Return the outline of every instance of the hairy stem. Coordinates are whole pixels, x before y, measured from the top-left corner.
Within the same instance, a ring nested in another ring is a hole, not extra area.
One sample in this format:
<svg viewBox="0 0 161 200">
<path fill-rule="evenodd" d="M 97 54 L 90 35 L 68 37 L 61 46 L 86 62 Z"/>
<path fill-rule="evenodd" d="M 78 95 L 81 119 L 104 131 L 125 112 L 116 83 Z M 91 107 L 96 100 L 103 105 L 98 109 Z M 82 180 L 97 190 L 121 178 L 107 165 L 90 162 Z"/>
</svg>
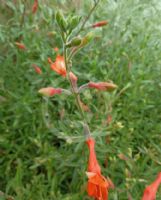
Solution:
<svg viewBox="0 0 161 200">
<path fill-rule="evenodd" d="M 67 76 L 68 80 L 70 83 L 72 94 L 74 95 L 77 106 L 82 119 L 84 123 L 83 127 L 87 127 L 88 127 L 88 131 L 85 130 L 85 128 L 84 129 L 85 137 L 90 137 L 90 133 L 89 129 L 85 116 L 84 112 L 81 105 L 80 95 L 79 95 L 78 91 L 76 91 L 71 80 L 69 75 L 70 71 L 70 68 L 68 64 L 67 55 L 67 50 L 65 45 L 64 43 L 64 48 L 63 53 L 64 51 L 64 56 L 65 64 L 67 72 Z"/>
</svg>

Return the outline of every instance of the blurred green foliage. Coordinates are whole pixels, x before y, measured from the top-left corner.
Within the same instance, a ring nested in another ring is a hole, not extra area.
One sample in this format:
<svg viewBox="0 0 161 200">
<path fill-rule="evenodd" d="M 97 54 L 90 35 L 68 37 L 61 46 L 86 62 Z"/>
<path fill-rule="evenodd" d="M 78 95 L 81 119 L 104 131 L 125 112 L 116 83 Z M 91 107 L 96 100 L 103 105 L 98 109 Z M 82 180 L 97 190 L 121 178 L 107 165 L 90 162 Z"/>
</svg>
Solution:
<svg viewBox="0 0 161 200">
<path fill-rule="evenodd" d="M 72 13 L 85 17 L 89 10 L 93 1 L 67 0 L 39 0 L 38 12 L 33 15 L 31 9 L 34 1 L 10 0 L 1 0 L 0 15 L 0 106 L 0 191 L 0 199 L 13 199 L 7 195 L 11 195 L 15 200 L 49 200 L 53 199 L 70 200 L 89 199 L 86 195 L 86 185 L 87 149 L 85 145 L 78 113 L 73 99 L 64 95 L 55 97 L 49 100 L 38 96 L 37 91 L 42 87 L 51 86 L 69 88 L 68 82 L 50 70 L 47 60 L 48 57 L 55 58 L 56 54 L 52 49 L 57 46 L 62 51 L 61 42 L 54 17 L 57 10 L 61 10 L 67 16 Z M 134 200 L 139 200 L 146 185 L 152 182 L 161 168 L 161 87 L 161 56 L 160 52 L 161 40 L 161 3 L 157 0 L 128 0 L 101 0 L 96 12 L 92 15 L 87 25 L 102 20 L 109 20 L 108 26 L 95 31 L 96 37 L 94 42 L 79 53 L 73 62 L 73 71 L 79 78 L 80 85 L 90 81 L 102 81 L 113 80 L 119 87 L 117 91 L 111 94 L 92 91 L 86 91 L 82 96 L 84 103 L 88 105 L 90 109 L 87 116 L 93 135 L 97 140 L 96 150 L 104 175 L 110 177 L 115 185 L 115 190 L 110 191 L 109 199 L 124 200 L 130 197 Z M 43 71 L 42 75 L 36 75 L 31 64 L 38 64 Z M 28 50 L 24 51 L 19 50 L 14 43 L 21 40 Z M 112 115 L 112 122 L 108 126 L 106 122 L 108 114 Z M 121 160 L 118 154 L 124 154 L 128 160 Z M 161 189 L 157 194 L 157 200 L 161 199 Z"/>
</svg>

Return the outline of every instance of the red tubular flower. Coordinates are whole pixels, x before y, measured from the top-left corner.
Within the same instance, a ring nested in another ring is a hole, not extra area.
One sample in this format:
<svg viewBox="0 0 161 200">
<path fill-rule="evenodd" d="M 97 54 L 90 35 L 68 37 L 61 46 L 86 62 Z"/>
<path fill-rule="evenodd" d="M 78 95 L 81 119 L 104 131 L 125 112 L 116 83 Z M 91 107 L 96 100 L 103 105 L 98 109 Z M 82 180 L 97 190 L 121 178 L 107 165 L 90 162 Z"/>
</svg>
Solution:
<svg viewBox="0 0 161 200">
<path fill-rule="evenodd" d="M 55 96 L 53 95 L 57 94 L 61 94 L 62 93 L 62 89 L 60 88 L 46 87 L 48 88 L 41 88 L 38 92 L 43 95 L 49 97 Z"/>
<path fill-rule="evenodd" d="M 38 0 L 34 0 L 34 3 L 32 7 L 32 13 L 35 14 L 38 8 Z"/>
<path fill-rule="evenodd" d="M 108 21 L 102 21 L 98 22 L 92 25 L 93 28 L 100 27 L 104 26 L 108 24 Z"/>
<path fill-rule="evenodd" d="M 97 83 L 93 82 L 89 82 L 88 85 L 89 88 L 94 88 L 99 90 L 103 90 L 112 91 L 117 88 L 117 85 L 113 84 L 114 83 L 104 82 L 99 82 Z"/>
<path fill-rule="evenodd" d="M 64 58 L 63 56 L 57 55 L 56 59 L 54 63 L 52 62 L 51 58 L 48 58 L 48 61 L 50 64 L 51 69 L 55 71 L 57 73 L 64 77 L 66 76 L 67 72 L 66 73 L 66 68 Z"/>
<path fill-rule="evenodd" d="M 42 74 L 42 69 L 41 71 L 40 67 L 35 64 L 31 65 L 34 67 L 36 73 L 38 74 Z"/>
<path fill-rule="evenodd" d="M 156 179 L 151 185 L 147 186 L 145 190 L 144 189 L 144 193 L 142 199 L 143 200 L 155 200 L 156 198 L 156 193 L 160 184 L 161 184 L 161 172 L 160 172 L 157 177 Z"/>
<path fill-rule="evenodd" d="M 25 45 L 19 42 L 15 42 L 15 44 L 19 49 L 26 50 L 26 49 Z"/>
<path fill-rule="evenodd" d="M 89 150 L 89 154 L 88 169 L 87 174 L 88 178 L 88 182 L 87 189 L 88 195 L 96 199 L 97 200 L 108 200 L 108 190 L 111 186 L 109 182 L 105 177 L 101 175 L 101 169 L 98 163 L 95 152 L 94 145 L 95 147 L 95 143 L 94 139 L 90 138 L 88 138 L 86 142 L 88 146 Z"/>
</svg>

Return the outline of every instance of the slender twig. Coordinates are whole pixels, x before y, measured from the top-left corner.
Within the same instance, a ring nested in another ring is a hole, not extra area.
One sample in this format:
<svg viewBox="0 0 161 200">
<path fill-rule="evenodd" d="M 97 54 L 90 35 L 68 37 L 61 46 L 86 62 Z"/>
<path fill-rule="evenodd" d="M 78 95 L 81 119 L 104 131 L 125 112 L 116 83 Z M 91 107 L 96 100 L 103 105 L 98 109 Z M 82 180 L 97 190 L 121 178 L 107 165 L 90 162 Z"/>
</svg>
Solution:
<svg viewBox="0 0 161 200">
<path fill-rule="evenodd" d="M 98 1 L 94 3 L 94 5 L 91 9 L 89 13 L 85 18 L 79 30 L 76 34 L 77 35 L 83 30 L 85 25 L 86 25 L 86 23 L 90 17 L 97 6 L 100 1 L 101 0 L 98 0 Z"/>
<path fill-rule="evenodd" d="M 80 98 L 79 93 L 75 91 L 74 87 L 69 75 L 70 71 L 70 69 L 68 65 L 67 56 L 67 52 L 66 45 L 64 45 L 64 56 L 65 64 L 67 71 L 67 77 L 69 82 L 70 82 L 72 93 L 74 95 L 77 105 L 78 108 L 82 117 L 83 121 L 87 124 L 85 117 L 84 112 L 82 109 L 80 102 Z"/>
</svg>

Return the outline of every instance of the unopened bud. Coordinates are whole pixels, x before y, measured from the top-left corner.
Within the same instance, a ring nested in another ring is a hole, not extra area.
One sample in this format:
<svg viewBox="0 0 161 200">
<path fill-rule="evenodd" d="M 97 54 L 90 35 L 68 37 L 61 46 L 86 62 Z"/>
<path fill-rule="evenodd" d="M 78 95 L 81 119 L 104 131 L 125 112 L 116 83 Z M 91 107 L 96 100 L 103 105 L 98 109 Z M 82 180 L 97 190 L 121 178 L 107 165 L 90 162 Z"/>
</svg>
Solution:
<svg viewBox="0 0 161 200">
<path fill-rule="evenodd" d="M 112 91 L 117 88 L 117 85 L 114 84 L 109 82 L 99 82 L 97 83 L 93 82 L 89 82 L 88 85 L 89 88 L 94 88 L 99 90 L 103 90 Z"/>
<path fill-rule="evenodd" d="M 81 44 L 82 40 L 80 37 L 76 37 L 72 39 L 71 42 L 70 42 L 65 46 L 69 48 L 79 46 Z"/>
<path fill-rule="evenodd" d="M 75 91 L 76 93 L 78 89 L 77 88 L 77 81 L 78 79 L 76 75 L 72 72 L 70 72 L 69 75 L 69 77 L 71 81 Z"/>
<path fill-rule="evenodd" d="M 66 32 L 66 22 L 63 15 L 59 10 L 56 14 L 56 20 L 59 26 L 63 32 Z"/>
<path fill-rule="evenodd" d="M 102 21 L 98 22 L 92 25 L 93 28 L 100 27 L 104 26 L 108 24 L 108 21 Z"/>
<path fill-rule="evenodd" d="M 78 79 L 76 75 L 72 72 L 69 73 L 70 79 L 71 81 L 76 82 L 77 82 Z"/>
<path fill-rule="evenodd" d="M 89 32 L 82 40 L 80 47 L 81 46 L 82 47 L 86 45 L 92 40 L 94 36 L 93 32 Z"/>
<path fill-rule="evenodd" d="M 34 67 L 36 73 L 38 74 L 42 74 L 42 69 L 41 71 L 40 67 L 35 64 L 31 65 Z"/>
<path fill-rule="evenodd" d="M 48 88 L 42 88 L 37 92 L 45 96 L 50 97 L 54 96 L 56 94 L 61 94 L 62 93 L 62 89 L 60 88 L 46 87 Z"/>
<path fill-rule="evenodd" d="M 38 0 L 34 0 L 34 3 L 32 7 L 32 13 L 35 14 L 38 8 Z"/>
<path fill-rule="evenodd" d="M 19 49 L 26 50 L 26 46 L 24 44 L 19 42 L 15 42 L 15 44 Z"/>
</svg>

